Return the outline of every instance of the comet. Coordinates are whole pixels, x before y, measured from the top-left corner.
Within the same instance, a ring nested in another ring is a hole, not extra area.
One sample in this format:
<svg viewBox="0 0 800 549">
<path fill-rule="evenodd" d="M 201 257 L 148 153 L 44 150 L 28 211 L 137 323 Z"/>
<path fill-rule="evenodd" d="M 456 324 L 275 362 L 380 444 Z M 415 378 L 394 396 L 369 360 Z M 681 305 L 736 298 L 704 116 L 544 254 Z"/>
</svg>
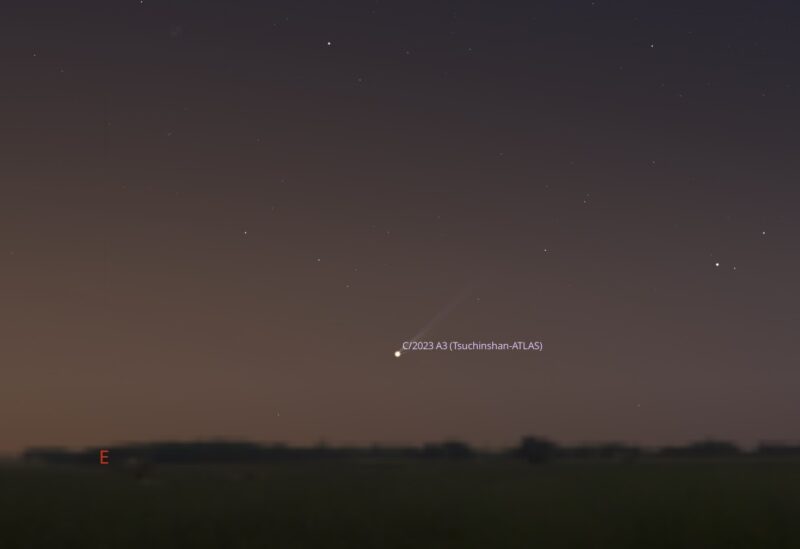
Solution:
<svg viewBox="0 0 800 549">
<path fill-rule="evenodd" d="M 454 299 L 434 315 L 432 319 L 425 324 L 412 338 L 406 341 L 414 342 L 419 340 L 435 326 L 443 320 L 472 294 L 477 285 L 475 284 L 470 284 L 457 294 Z M 401 348 L 393 352 L 395 358 L 400 358 L 404 353 Z"/>
</svg>

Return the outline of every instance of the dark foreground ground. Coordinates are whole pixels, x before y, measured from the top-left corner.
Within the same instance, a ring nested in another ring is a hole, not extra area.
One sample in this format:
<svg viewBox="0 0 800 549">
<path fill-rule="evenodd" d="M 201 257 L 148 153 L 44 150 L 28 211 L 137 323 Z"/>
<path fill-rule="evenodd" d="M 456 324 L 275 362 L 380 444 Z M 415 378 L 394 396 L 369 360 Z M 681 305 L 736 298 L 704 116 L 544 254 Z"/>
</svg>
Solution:
<svg viewBox="0 0 800 549">
<path fill-rule="evenodd" d="M 387 463 L 293 463 L 255 466 L 161 467 L 138 481 L 131 472 L 110 467 L 68 468 L 8 465 L 0 467 L 0 547 L 5 548 L 243 548 L 439 548 L 568 547 L 591 548 L 800 548 L 800 463 L 739 461 L 706 463 L 554 464 L 539 466 L 497 460 L 462 463 L 417 462 Z"/>
</svg>

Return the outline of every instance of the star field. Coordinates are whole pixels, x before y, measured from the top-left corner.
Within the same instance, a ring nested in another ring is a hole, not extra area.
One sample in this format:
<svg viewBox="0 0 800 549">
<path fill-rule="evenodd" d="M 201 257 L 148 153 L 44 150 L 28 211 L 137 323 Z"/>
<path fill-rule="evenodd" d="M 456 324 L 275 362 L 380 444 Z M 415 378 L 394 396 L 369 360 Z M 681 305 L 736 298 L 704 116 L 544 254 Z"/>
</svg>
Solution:
<svg viewBox="0 0 800 549">
<path fill-rule="evenodd" d="M 733 2 L 714 10 L 693 3 L 569 2 L 446 3 L 373 1 L 236 3 L 131 0 L 124 2 L 14 4 L 1 24 L 3 69 L 0 228 L 3 345 L 0 355 L 9 382 L 0 388 L 4 452 L 36 444 L 76 446 L 106 441 L 232 437 L 284 442 L 403 443 L 458 438 L 480 445 L 505 445 L 528 433 L 566 441 L 614 440 L 665 445 L 714 435 L 747 444 L 767 439 L 796 440 L 797 333 L 800 273 L 796 136 L 800 10 L 790 3 Z M 532 354 L 394 352 L 467 287 L 475 290 L 430 330 L 432 340 L 543 340 L 546 351 Z"/>
</svg>

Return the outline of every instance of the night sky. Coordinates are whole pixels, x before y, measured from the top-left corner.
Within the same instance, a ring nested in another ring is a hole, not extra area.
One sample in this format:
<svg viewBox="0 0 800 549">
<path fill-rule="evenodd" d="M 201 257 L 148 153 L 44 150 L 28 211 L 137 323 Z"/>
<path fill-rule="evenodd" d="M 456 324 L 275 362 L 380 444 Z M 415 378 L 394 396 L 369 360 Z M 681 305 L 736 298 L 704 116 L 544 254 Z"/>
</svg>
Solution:
<svg viewBox="0 0 800 549">
<path fill-rule="evenodd" d="M 800 137 L 800 9 L 795 2 L 471 1 L 308 1 L 237 2 L 129 0 L 97 2 L 4 2 L 0 33 L 0 452 L 15 452 L 32 445 L 81 446 L 125 441 L 231 439 L 298 444 L 398 444 L 457 439 L 482 447 L 512 446 L 522 435 L 542 435 L 564 443 L 618 441 L 649 445 L 673 444 L 712 437 L 743 443 L 800 440 L 800 290 Z M 542 341 L 543 351 L 394 352 L 428 325 L 423 341 Z"/>
</svg>

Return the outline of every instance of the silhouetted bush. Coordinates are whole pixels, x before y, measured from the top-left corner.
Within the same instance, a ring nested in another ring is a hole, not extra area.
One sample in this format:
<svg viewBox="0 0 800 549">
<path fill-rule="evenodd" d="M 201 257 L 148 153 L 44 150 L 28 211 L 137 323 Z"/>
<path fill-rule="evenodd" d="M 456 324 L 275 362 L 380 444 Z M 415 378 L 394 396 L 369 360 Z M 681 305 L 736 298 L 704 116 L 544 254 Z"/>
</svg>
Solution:
<svg viewBox="0 0 800 549">
<path fill-rule="evenodd" d="M 755 453 L 757 456 L 766 457 L 800 457 L 800 446 L 796 446 L 779 444 L 761 444 L 757 449 Z"/>
<path fill-rule="evenodd" d="M 563 457 L 574 459 L 618 460 L 627 461 L 634 459 L 642 455 L 643 451 L 637 447 L 613 443 L 608 444 L 594 445 L 587 445 L 562 449 L 560 453 Z"/>
<path fill-rule="evenodd" d="M 465 443 L 456 441 L 450 441 L 439 444 L 429 444 L 424 446 L 422 452 L 422 457 L 431 458 L 462 459 L 473 457 L 474 453 L 470 446 Z"/>
<path fill-rule="evenodd" d="M 663 448 L 658 454 L 665 457 L 732 457 L 740 455 L 741 453 L 738 447 L 732 443 L 721 441 L 703 441 L 680 447 L 671 447 Z"/>
</svg>

